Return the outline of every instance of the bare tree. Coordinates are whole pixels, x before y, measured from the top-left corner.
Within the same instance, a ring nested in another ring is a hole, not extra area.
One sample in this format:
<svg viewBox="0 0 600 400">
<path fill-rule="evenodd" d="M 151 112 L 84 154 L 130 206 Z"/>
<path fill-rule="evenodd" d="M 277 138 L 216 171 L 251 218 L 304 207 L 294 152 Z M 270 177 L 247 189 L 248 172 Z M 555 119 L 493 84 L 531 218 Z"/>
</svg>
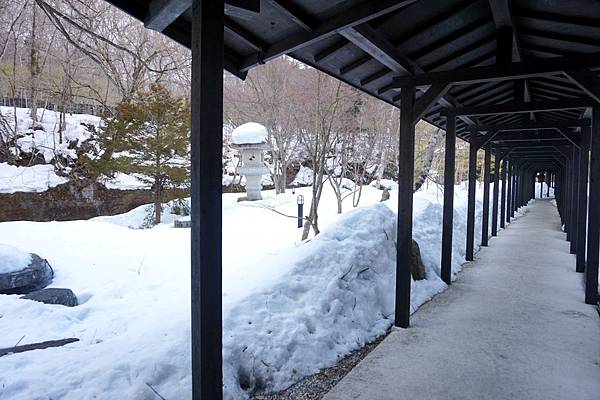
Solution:
<svg viewBox="0 0 600 400">
<path fill-rule="evenodd" d="M 320 232 L 318 222 L 318 208 L 322 193 L 326 168 L 326 161 L 334 145 L 334 134 L 338 126 L 342 101 L 345 94 L 341 82 L 327 76 L 315 70 L 305 70 L 306 74 L 304 80 L 305 84 L 301 89 L 304 96 L 301 103 L 296 106 L 303 111 L 301 115 L 303 122 L 297 124 L 306 128 L 300 129 L 301 142 L 313 168 L 313 181 L 310 208 L 302 235 L 303 240 L 308 237 L 311 227 L 315 235 Z"/>
</svg>

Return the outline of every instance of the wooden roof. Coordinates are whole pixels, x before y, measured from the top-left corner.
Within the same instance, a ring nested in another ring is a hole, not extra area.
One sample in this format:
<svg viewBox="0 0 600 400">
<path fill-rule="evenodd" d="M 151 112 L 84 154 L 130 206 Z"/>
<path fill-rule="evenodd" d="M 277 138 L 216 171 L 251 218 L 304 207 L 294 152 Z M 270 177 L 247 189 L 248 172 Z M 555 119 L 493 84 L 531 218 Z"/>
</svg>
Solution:
<svg viewBox="0 0 600 400">
<path fill-rule="evenodd" d="M 225 68 L 242 79 L 249 69 L 285 54 L 316 68 L 391 104 L 399 105 L 400 85 L 413 77 L 425 76 L 446 71 L 471 71 L 478 68 L 512 62 L 524 67 L 541 59 L 555 58 L 563 61 L 545 73 L 519 73 L 517 79 L 485 79 L 454 83 L 440 98 L 431 92 L 434 105 L 421 109 L 424 119 L 438 126 L 445 126 L 444 107 L 466 108 L 527 102 L 569 101 L 575 99 L 573 106 L 566 109 L 547 109 L 515 114 L 461 115 L 457 125 L 457 135 L 466 140 L 478 136 L 468 125 L 488 125 L 513 123 L 548 124 L 557 121 L 578 120 L 584 116 L 587 102 L 578 107 L 576 101 L 593 96 L 564 71 L 571 64 L 565 61 L 574 57 L 573 68 L 585 67 L 584 73 L 595 83 L 600 69 L 600 1 L 593 0 L 358 0 L 226 0 L 225 37 Z M 184 45 L 190 47 L 191 17 L 191 0 L 108 0 L 113 4 Z M 428 88 L 430 82 L 423 80 L 416 102 Z M 538 135 L 545 130 L 540 127 L 533 132 Z M 422 104 L 429 104 L 428 99 L 423 99 Z"/>
</svg>

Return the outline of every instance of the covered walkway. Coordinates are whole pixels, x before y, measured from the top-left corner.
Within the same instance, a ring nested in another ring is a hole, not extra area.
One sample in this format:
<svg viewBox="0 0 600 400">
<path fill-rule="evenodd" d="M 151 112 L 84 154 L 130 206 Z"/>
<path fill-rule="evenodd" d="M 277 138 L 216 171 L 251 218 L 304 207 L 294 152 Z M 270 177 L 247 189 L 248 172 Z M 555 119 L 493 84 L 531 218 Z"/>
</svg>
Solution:
<svg viewBox="0 0 600 400">
<path fill-rule="evenodd" d="M 514 222 L 477 255 L 476 260 L 465 268 L 451 288 L 424 306 L 411 317 L 411 329 L 396 329 L 326 396 L 325 400 L 371 399 L 375 400 L 422 399 L 600 399 L 600 319 L 594 307 L 584 303 L 582 275 L 575 272 L 575 257 L 569 253 L 569 245 L 560 229 L 561 224 L 556 208 L 547 201 L 536 201 L 523 218 Z"/>
</svg>

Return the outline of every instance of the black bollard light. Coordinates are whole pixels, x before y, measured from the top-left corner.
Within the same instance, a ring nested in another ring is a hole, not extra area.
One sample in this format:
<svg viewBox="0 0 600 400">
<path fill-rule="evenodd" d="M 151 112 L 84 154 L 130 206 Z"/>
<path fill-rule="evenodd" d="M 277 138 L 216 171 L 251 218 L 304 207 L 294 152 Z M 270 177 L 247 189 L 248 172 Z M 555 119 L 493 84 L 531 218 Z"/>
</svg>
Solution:
<svg viewBox="0 0 600 400">
<path fill-rule="evenodd" d="M 303 195 L 299 195 L 297 196 L 298 214 L 298 228 L 302 228 L 303 226 L 303 213 L 304 197 Z"/>
</svg>

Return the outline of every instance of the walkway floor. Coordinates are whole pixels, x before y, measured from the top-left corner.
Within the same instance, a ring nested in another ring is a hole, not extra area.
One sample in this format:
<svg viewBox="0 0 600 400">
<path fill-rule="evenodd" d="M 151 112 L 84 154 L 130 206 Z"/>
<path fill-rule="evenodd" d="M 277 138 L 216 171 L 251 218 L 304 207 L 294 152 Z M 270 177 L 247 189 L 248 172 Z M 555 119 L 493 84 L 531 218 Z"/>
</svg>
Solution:
<svg viewBox="0 0 600 400">
<path fill-rule="evenodd" d="M 548 201 L 538 201 L 530 206 L 528 213 L 490 241 L 490 246 L 477 254 L 475 262 L 467 265 L 451 288 L 436 297 L 413 315 L 410 329 L 394 331 L 326 396 L 324 400 L 380 400 L 459 399 L 600 400 L 600 319 L 594 307 L 584 304 L 583 276 L 574 272 L 575 259 L 569 252 L 556 210 Z"/>
</svg>

